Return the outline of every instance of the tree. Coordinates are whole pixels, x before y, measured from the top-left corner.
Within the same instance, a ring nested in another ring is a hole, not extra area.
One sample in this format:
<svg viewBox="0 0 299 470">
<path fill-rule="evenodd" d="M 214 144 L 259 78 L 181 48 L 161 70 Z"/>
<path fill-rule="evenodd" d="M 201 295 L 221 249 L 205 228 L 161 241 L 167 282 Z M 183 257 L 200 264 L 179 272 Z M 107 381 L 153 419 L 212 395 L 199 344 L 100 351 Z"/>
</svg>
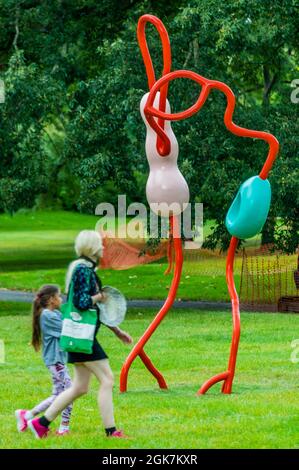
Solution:
<svg viewBox="0 0 299 470">
<path fill-rule="evenodd" d="M 53 110 L 61 92 L 59 83 L 42 74 L 36 64 L 25 65 L 23 51 L 17 50 L 10 60 L 8 68 L 4 75 L 5 91 L 5 101 L 0 108 L 0 162 L 0 208 L 11 213 L 21 207 L 31 207 L 34 202 L 34 196 L 47 190 L 50 183 L 48 172 L 46 155 L 43 148 L 42 136 L 44 123 L 48 116 Z"/>
<path fill-rule="evenodd" d="M 223 81 L 230 85 L 238 98 L 234 121 L 246 127 L 268 131 L 276 135 L 281 144 L 281 151 L 270 177 L 273 190 L 272 207 L 263 235 L 288 252 L 293 252 L 298 243 L 298 197 L 299 189 L 298 166 L 298 109 L 290 100 L 290 83 L 298 74 L 298 21 L 299 11 L 297 3 L 291 0 L 267 2 L 249 1 L 233 1 L 206 0 L 189 2 L 173 20 L 178 34 L 171 34 L 173 45 L 180 63 L 208 77 Z M 229 135 L 221 125 L 223 109 L 221 98 L 213 97 L 213 102 L 188 124 L 182 123 L 181 153 L 188 156 L 190 172 L 189 181 L 193 197 L 199 197 L 205 206 L 204 216 L 215 220 L 215 229 L 206 242 L 206 246 L 215 247 L 220 241 L 223 248 L 227 246 L 228 239 L 223 223 L 225 214 L 240 183 L 260 169 L 267 152 L 267 147 L 263 144 Z M 276 226 L 272 221 L 278 217 L 280 223 Z"/>
<path fill-rule="evenodd" d="M 40 183 L 45 174 L 56 175 L 57 186 L 51 185 L 52 197 L 63 201 L 66 207 L 91 212 L 102 199 L 114 202 L 118 192 L 125 192 L 129 199 L 145 200 L 144 188 L 148 167 L 144 152 L 145 129 L 139 113 L 139 103 L 143 94 L 148 91 L 144 68 L 136 39 L 137 19 L 144 13 L 156 14 L 165 23 L 171 39 L 174 69 L 188 68 L 206 77 L 223 81 L 231 87 L 238 99 L 233 121 L 242 126 L 272 132 L 281 142 L 281 152 L 270 176 L 273 192 L 271 211 L 263 232 L 263 241 L 273 241 L 285 251 L 292 252 L 298 244 L 298 108 L 290 99 L 292 79 L 298 78 L 298 23 L 299 10 L 295 0 L 275 0 L 268 2 L 253 0 L 188 0 L 168 2 L 154 1 L 79 0 L 75 2 L 63 0 L 0 0 L 0 23 L 3 33 L 0 39 L 0 58 L 7 82 L 7 103 L 1 109 L 3 124 L 0 131 L 5 168 L 17 164 L 16 150 L 22 155 L 31 174 L 30 181 L 35 181 L 32 175 L 41 175 L 36 184 L 32 184 L 36 195 L 48 186 Z M 224 126 L 223 121 L 226 99 L 220 92 L 213 91 L 206 104 L 198 114 L 187 120 L 173 124 L 180 146 L 179 164 L 190 186 L 191 200 L 204 202 L 204 218 L 214 220 L 214 230 L 206 241 L 206 246 L 226 248 L 230 239 L 224 225 L 225 215 L 241 183 L 261 169 L 268 151 L 266 143 L 232 136 Z M 170 83 L 169 98 L 173 111 L 185 109 L 195 102 L 199 93 L 198 87 L 189 81 L 180 80 Z M 161 46 L 157 32 L 149 25 L 149 45 L 158 78 L 161 70 Z M 24 93 L 35 98 L 30 103 L 28 117 L 19 111 L 13 113 L 13 100 L 25 99 Z M 26 187 L 19 186 L 20 197 L 2 204 L 2 209 L 14 210 L 26 203 Z M 18 188 L 1 172 L 2 194 L 9 199 L 10 187 Z M 8 64 L 19 48 L 23 51 L 22 65 L 16 67 Z M 21 174 L 21 166 L 12 168 L 13 175 Z M 48 138 L 45 152 L 45 134 Z M 46 95 L 47 102 L 41 98 Z"/>
</svg>

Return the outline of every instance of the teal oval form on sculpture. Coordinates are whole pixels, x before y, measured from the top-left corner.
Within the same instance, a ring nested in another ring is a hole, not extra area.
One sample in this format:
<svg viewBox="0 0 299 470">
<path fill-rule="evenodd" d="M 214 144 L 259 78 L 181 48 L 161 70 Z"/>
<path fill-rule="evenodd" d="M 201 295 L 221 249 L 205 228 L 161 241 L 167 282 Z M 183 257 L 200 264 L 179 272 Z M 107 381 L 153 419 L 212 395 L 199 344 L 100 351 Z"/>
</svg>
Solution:
<svg viewBox="0 0 299 470">
<path fill-rule="evenodd" d="M 241 239 L 251 238 L 261 231 L 267 218 L 269 212 L 271 199 L 271 187 L 268 179 L 264 180 L 257 176 L 253 176 L 247 180 L 241 185 L 237 194 L 230 207 L 226 216 L 225 224 L 227 229 L 231 235 Z"/>
</svg>

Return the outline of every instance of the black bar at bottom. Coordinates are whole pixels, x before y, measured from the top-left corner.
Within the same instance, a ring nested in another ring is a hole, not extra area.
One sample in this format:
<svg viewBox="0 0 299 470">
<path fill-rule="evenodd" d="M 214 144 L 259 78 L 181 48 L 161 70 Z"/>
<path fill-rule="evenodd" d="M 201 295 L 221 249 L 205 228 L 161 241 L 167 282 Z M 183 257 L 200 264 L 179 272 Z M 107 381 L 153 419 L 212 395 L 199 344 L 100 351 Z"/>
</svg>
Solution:
<svg viewBox="0 0 299 470">
<path fill-rule="evenodd" d="M 76 464 L 83 466 L 90 463 L 94 463 L 99 465 L 103 468 L 114 465 L 122 466 L 124 468 L 137 468 L 141 466 L 152 466 L 156 465 L 166 467 L 173 465 L 199 467 L 206 465 L 221 464 L 225 467 L 234 468 L 241 464 L 281 464 L 285 466 L 288 464 L 299 463 L 299 448 L 291 450 L 249 450 L 231 449 L 227 450 L 169 449 L 123 449 L 125 450 L 117 449 L 64 449 L 26 450 L 22 449 L 18 450 L 0 450 L 0 460 L 2 464 L 5 460 L 10 466 L 16 462 L 40 464 Z"/>
</svg>

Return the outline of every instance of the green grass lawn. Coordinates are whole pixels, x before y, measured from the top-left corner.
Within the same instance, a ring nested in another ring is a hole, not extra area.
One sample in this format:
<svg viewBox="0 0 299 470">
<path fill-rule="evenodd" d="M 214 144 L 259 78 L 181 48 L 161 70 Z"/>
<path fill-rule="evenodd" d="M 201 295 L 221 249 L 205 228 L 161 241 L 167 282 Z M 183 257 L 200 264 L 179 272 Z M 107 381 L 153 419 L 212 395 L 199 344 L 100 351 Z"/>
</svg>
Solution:
<svg viewBox="0 0 299 470">
<path fill-rule="evenodd" d="M 98 217 L 60 211 L 49 212 L 43 211 L 32 212 L 28 211 L 11 217 L 5 214 L 0 216 L 0 288 L 34 291 L 44 283 L 57 283 L 63 288 L 67 264 L 74 258 L 74 240 L 79 231 L 83 229 L 94 229 Z M 229 300 L 225 280 L 225 258 L 210 254 L 202 256 L 197 262 L 185 261 L 178 298 L 204 300 Z M 101 272 L 101 277 L 104 284 L 112 284 L 122 290 L 126 297 L 138 299 L 146 298 L 151 299 L 164 299 L 171 281 L 171 276 L 162 276 L 168 264 L 164 261 L 143 265 L 123 271 L 105 270 Z M 239 258 L 236 263 L 236 282 L 238 287 L 240 276 L 241 262 Z"/>
<path fill-rule="evenodd" d="M 173 310 L 168 316 L 151 339 L 146 349 L 154 363 L 163 373 L 170 389 L 162 392 L 138 359 L 134 364 L 129 375 L 129 393 L 119 394 L 119 372 L 131 347 L 125 346 L 105 327 L 100 328 L 99 338 L 109 357 L 116 381 L 114 400 L 117 423 L 131 438 L 127 440 L 109 440 L 105 438 L 96 406 L 97 382 L 93 379 L 89 394 L 81 398 L 74 406 L 71 435 L 64 438 L 51 437 L 41 441 L 36 440 L 31 433 L 17 434 L 13 410 L 21 407 L 30 408 L 49 394 L 51 390 L 48 372 L 42 362 L 40 355 L 35 353 L 30 346 L 30 316 L 26 315 L 29 305 L 0 303 L 0 338 L 5 342 L 6 362 L 0 365 L 1 398 L 0 407 L 0 448 L 222 448 L 299 448 L 299 394 L 298 365 L 290 362 L 291 342 L 299 336 L 299 316 L 283 314 L 242 314 L 242 334 L 233 394 L 223 396 L 218 385 L 211 389 L 206 396 L 196 397 L 196 392 L 203 382 L 214 374 L 226 370 L 230 342 L 231 326 L 231 313 L 186 311 Z M 137 340 L 155 314 L 153 310 L 130 310 L 123 326 Z"/>
<path fill-rule="evenodd" d="M 5 214 L 0 215 L 0 288 L 35 291 L 44 283 L 58 283 L 63 290 L 66 270 L 68 263 L 75 257 L 73 245 L 76 235 L 83 229 L 94 229 L 99 217 L 63 211 L 25 211 L 16 214 L 12 217 Z M 225 256 L 221 256 L 216 252 L 201 250 L 197 253 L 195 261 L 192 261 L 192 250 L 185 255 L 182 277 L 177 297 L 184 300 L 228 301 L 229 297 L 225 279 Z M 166 259 L 159 262 L 138 266 L 124 271 L 104 270 L 100 273 L 103 283 L 113 285 L 121 290 L 128 299 L 165 299 L 171 280 L 171 275 L 167 276 L 162 275 L 167 267 Z M 237 290 L 239 290 L 242 261 L 241 257 L 237 257 L 235 263 L 235 279 Z M 289 265 L 296 267 L 296 255 L 289 256 Z M 210 230 L 211 222 L 205 225 L 205 234 Z M 257 239 L 250 239 L 249 243 L 258 243 Z"/>
</svg>

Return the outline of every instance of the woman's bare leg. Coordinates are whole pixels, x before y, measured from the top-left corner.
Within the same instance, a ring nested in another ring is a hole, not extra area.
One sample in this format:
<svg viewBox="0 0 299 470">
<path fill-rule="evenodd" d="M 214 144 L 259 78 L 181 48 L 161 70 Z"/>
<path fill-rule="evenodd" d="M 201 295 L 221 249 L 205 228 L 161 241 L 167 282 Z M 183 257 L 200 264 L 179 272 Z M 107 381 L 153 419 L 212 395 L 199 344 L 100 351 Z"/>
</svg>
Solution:
<svg viewBox="0 0 299 470">
<path fill-rule="evenodd" d="M 88 388 L 91 375 L 91 371 L 83 364 L 76 363 L 74 367 L 74 378 L 72 386 L 60 394 L 50 406 L 47 410 L 44 415 L 47 420 L 51 422 L 69 405 L 75 400 L 88 392 Z"/>
<path fill-rule="evenodd" d="M 98 402 L 100 413 L 102 417 L 103 422 L 105 429 L 115 427 L 113 404 L 112 391 L 113 391 L 114 379 L 113 375 L 108 359 L 100 360 L 91 362 L 84 362 L 85 366 L 89 369 L 90 372 L 94 374 L 100 383 L 100 387 L 98 397 Z"/>
</svg>

